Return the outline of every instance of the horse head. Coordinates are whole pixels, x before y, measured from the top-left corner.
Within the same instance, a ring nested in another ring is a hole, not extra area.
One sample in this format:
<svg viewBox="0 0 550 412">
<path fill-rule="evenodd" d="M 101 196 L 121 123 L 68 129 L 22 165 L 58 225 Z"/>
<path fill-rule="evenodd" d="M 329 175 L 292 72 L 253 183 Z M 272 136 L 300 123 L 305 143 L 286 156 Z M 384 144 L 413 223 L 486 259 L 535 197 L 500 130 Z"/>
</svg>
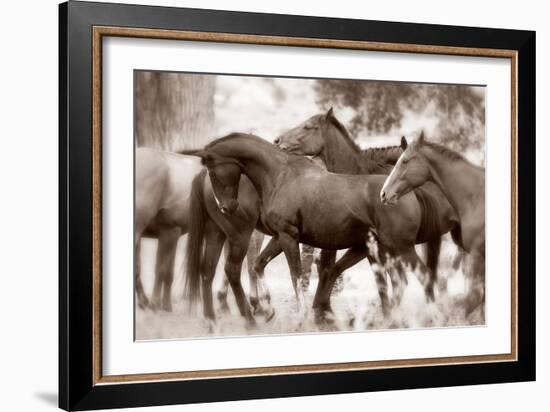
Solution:
<svg viewBox="0 0 550 412">
<path fill-rule="evenodd" d="M 219 208 L 222 213 L 230 215 L 234 213 L 238 208 L 239 204 L 237 200 L 238 196 L 240 177 L 243 167 L 238 160 L 222 156 L 206 148 L 203 150 L 185 152 L 185 154 L 197 156 L 202 159 L 202 163 L 207 169 L 212 186 L 214 197 Z"/>
<path fill-rule="evenodd" d="M 323 137 L 324 129 L 329 121 L 334 117 L 332 107 L 327 113 L 319 114 L 313 116 L 276 138 L 274 142 L 278 147 L 284 151 L 299 155 L 314 156 L 320 155 L 324 148 L 324 139 Z"/>
<path fill-rule="evenodd" d="M 424 156 L 419 149 L 425 143 L 424 132 L 421 132 L 419 139 L 409 145 L 404 137 L 401 138 L 401 147 L 403 151 L 391 173 L 386 180 L 380 192 L 380 200 L 385 204 L 396 204 L 399 198 L 429 180 L 431 175 L 429 166 Z"/>
</svg>

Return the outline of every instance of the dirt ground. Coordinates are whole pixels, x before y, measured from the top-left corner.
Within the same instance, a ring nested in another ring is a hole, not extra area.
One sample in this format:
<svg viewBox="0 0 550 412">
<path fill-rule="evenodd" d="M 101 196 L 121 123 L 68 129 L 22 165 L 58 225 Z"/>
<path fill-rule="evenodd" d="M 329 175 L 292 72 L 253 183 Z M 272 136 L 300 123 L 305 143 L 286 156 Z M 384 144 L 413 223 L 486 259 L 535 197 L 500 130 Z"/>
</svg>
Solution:
<svg viewBox="0 0 550 412">
<path fill-rule="evenodd" d="M 331 297 L 335 320 L 334 331 L 373 330 L 397 328 L 449 327 L 484 323 L 480 313 L 466 319 L 459 302 L 468 286 L 460 267 L 456 272 L 452 270 L 451 263 L 456 253 L 456 247 L 446 238 L 442 246 L 439 270 L 439 287 L 435 303 L 427 303 L 423 290 L 414 273 L 408 273 L 408 283 L 400 306 L 393 309 L 389 320 L 383 318 L 374 276 L 366 259 L 344 273 L 343 290 Z M 276 314 L 267 324 L 262 316 L 257 316 L 257 326 L 252 329 L 245 327 L 244 319 L 240 316 L 231 291 L 228 298 L 231 313 L 221 313 L 216 302 L 217 318 L 215 329 L 211 330 L 202 316 L 202 308 L 197 307 L 194 313 L 189 311 L 183 300 L 184 271 L 183 266 L 183 253 L 185 246 L 185 236 L 179 242 L 175 266 L 175 277 L 172 297 L 174 306 L 172 313 L 145 311 L 136 308 L 136 340 L 176 339 L 215 336 L 236 336 L 270 334 L 309 333 L 321 331 L 314 322 L 311 306 L 318 279 L 314 270 L 306 299 L 308 310 L 306 322 L 298 326 L 299 322 L 294 295 L 287 264 L 283 255 L 276 258 L 266 267 L 266 281 L 270 290 Z M 153 284 L 155 254 L 157 241 L 145 238 L 142 242 L 142 278 L 147 295 L 151 296 Z M 214 284 L 214 294 L 220 287 L 223 274 L 223 256 L 219 263 Z M 242 281 L 244 289 L 248 291 L 248 273 L 243 269 Z"/>
</svg>

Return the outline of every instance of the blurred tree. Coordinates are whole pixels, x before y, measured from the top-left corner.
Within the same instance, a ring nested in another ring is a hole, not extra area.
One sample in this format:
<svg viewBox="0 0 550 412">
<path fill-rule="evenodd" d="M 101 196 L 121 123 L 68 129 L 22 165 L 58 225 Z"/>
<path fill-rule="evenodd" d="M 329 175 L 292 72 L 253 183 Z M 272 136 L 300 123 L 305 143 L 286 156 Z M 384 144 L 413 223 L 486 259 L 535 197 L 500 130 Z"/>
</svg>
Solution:
<svg viewBox="0 0 550 412">
<path fill-rule="evenodd" d="M 214 123 L 214 110 L 215 76 L 205 75 L 138 71 L 135 78 L 136 136 L 138 146 L 146 146 L 175 151 L 179 150 L 200 148 L 213 139 Z"/>
<path fill-rule="evenodd" d="M 485 107 L 484 94 L 474 87 L 458 85 L 441 85 L 395 82 L 352 80 L 322 80 L 315 81 L 314 88 L 317 95 L 317 103 L 325 110 L 332 106 L 343 108 L 347 107 L 353 109 L 355 113 L 350 123 L 350 131 L 353 135 L 364 134 L 386 134 L 393 129 L 399 129 L 404 115 L 408 110 L 420 115 L 430 109 L 438 120 L 436 135 L 430 137 L 457 150 L 478 149 L 484 145 Z"/>
</svg>

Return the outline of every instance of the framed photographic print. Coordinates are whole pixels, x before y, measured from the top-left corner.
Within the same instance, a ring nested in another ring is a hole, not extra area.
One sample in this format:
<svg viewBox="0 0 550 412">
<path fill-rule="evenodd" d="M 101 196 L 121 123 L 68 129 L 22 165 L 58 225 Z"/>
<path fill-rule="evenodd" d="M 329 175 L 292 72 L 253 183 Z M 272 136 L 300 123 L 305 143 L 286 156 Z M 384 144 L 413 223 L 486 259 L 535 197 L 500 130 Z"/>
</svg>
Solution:
<svg viewBox="0 0 550 412">
<path fill-rule="evenodd" d="M 71 2 L 60 5 L 60 339 L 59 397 L 61 409 L 79 410 L 535 380 L 535 32 L 524 31 L 97 3 Z"/>
</svg>

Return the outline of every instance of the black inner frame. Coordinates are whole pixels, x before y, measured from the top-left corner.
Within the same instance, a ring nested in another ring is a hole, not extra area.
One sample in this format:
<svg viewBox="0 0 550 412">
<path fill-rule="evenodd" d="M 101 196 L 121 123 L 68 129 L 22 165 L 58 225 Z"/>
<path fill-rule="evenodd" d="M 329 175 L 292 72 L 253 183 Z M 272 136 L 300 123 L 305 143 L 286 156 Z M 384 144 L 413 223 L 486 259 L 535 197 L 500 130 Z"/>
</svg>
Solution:
<svg viewBox="0 0 550 412">
<path fill-rule="evenodd" d="M 535 32 L 526 31 L 311 17 L 101 3 L 71 2 L 59 5 L 59 407 L 68 410 L 80 410 L 283 397 L 524 381 L 535 380 Z M 518 289 L 518 361 L 455 365 L 411 367 L 341 372 L 304 373 L 284 375 L 123 384 L 93 385 L 92 340 L 92 29 L 93 25 L 318 38 L 514 50 L 518 52 L 517 66 L 518 164 Z"/>
</svg>

